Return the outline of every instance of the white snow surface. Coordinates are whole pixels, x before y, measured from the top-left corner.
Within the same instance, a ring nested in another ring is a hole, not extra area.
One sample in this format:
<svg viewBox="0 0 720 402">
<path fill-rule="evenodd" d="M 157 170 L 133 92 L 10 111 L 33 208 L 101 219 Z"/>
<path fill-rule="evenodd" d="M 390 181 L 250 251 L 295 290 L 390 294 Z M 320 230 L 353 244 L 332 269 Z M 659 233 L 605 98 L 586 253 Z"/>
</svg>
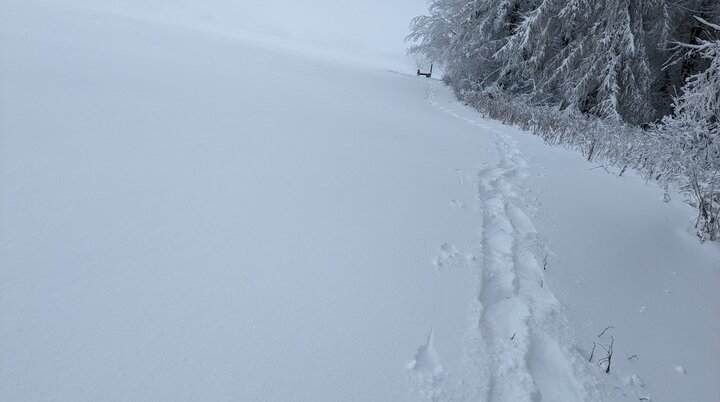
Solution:
<svg viewBox="0 0 720 402">
<path fill-rule="evenodd" d="M 344 60 L 216 33 L 52 3 L 0 1 L 0 401 L 195 400 L 282 401 L 638 401 L 720 401 L 720 291 L 720 246 L 698 242 L 691 230 L 693 210 L 676 193 L 667 204 L 660 189 L 629 174 L 618 177 L 584 161 L 578 153 L 546 146 L 536 137 L 482 117 L 458 103 L 440 82 L 351 64 Z M 612 339 L 614 353 L 609 374 L 598 363 Z"/>
</svg>

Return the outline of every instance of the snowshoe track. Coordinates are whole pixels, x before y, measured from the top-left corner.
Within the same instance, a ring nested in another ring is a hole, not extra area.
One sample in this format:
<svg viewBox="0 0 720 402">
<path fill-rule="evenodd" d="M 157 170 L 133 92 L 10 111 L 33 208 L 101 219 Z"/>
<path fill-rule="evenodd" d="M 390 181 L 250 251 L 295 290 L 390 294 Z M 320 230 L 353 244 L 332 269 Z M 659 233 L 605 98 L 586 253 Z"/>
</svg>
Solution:
<svg viewBox="0 0 720 402">
<path fill-rule="evenodd" d="M 466 391 L 461 395 L 447 396 L 447 400 L 467 400 L 463 395 L 476 395 L 487 402 L 594 401 L 601 400 L 597 385 L 589 367 L 573 348 L 561 305 L 549 289 L 544 278 L 544 262 L 548 254 L 528 212 L 534 208 L 529 201 L 528 191 L 523 185 L 528 165 L 511 137 L 483 122 L 465 117 L 437 102 L 434 96 L 434 84 L 430 83 L 426 93 L 427 101 L 447 113 L 476 126 L 494 135 L 499 159 L 496 163 L 481 170 L 477 176 L 479 206 L 482 218 L 482 252 L 477 299 L 477 306 L 473 308 L 474 322 L 467 348 L 467 358 L 472 361 L 480 378 L 469 381 L 475 389 Z"/>
</svg>

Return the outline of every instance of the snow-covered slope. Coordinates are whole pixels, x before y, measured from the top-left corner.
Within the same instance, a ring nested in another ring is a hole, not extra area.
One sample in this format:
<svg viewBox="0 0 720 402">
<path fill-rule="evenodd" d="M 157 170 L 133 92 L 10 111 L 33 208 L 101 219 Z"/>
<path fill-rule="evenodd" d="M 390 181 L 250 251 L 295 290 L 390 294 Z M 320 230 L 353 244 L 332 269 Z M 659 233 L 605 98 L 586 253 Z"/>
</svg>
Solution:
<svg viewBox="0 0 720 402">
<path fill-rule="evenodd" d="M 402 400 L 407 393 L 404 366 L 434 326 L 440 354 L 459 356 L 472 286 L 460 276 L 440 277 L 431 262 L 442 243 L 473 244 L 476 224 L 450 203 L 454 198 L 472 206 L 473 186 L 459 187 L 457 169 L 474 172 L 488 155 L 482 139 L 460 121 L 448 120 L 424 101 L 424 82 L 390 73 L 353 68 L 256 48 L 251 44 L 196 31 L 51 5 L 2 4 L 0 73 L 0 309 L 0 400 L 365 400 Z"/>
<path fill-rule="evenodd" d="M 651 187 L 590 169 L 570 153 L 546 147 L 528 135 L 481 118 L 454 102 L 440 82 L 342 64 L 196 30 L 52 4 L 4 1 L 0 8 L 0 400 L 195 400 L 402 401 L 428 397 L 437 400 L 547 401 L 626 400 L 651 393 L 653 400 L 678 401 L 677 395 L 693 395 L 693 400 L 713 400 L 717 396 L 718 344 L 713 335 L 720 325 L 717 294 L 719 250 L 715 245 L 700 245 L 677 227 L 692 211 L 677 200 L 665 205 Z M 612 324 L 617 354 L 610 377 L 583 360 L 598 332 Z M 635 373 L 634 386 L 621 384 Z"/>
</svg>

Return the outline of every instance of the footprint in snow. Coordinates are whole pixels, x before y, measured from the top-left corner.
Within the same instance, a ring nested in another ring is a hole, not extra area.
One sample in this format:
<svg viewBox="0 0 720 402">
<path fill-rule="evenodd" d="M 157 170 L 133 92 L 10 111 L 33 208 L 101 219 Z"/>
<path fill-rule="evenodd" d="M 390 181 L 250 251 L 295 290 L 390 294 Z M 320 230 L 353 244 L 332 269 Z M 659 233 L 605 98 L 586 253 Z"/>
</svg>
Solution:
<svg viewBox="0 0 720 402">
<path fill-rule="evenodd" d="M 440 246 L 439 255 L 433 259 L 433 263 L 436 267 L 441 268 L 455 264 L 459 263 L 462 257 L 461 253 L 459 251 L 454 244 L 450 243 L 444 243 Z"/>
<path fill-rule="evenodd" d="M 441 372 L 443 369 L 438 356 L 434 348 L 434 328 L 429 333 L 425 343 L 418 348 L 413 360 L 407 365 L 410 370 L 433 372 L 431 373 Z"/>
<path fill-rule="evenodd" d="M 444 400 L 449 400 L 447 387 L 448 375 L 444 370 L 441 364 L 438 356 L 434 348 L 434 330 L 431 330 L 425 343 L 418 348 L 413 360 L 406 365 L 407 371 L 413 390 L 420 399 L 435 401 Z"/>
</svg>

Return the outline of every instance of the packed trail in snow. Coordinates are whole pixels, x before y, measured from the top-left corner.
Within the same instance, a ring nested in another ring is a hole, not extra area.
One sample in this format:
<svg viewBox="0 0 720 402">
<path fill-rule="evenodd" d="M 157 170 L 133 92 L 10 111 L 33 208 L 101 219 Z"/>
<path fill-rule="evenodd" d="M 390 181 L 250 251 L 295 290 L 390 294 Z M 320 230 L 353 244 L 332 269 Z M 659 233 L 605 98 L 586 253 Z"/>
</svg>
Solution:
<svg viewBox="0 0 720 402">
<path fill-rule="evenodd" d="M 444 372 L 436 352 L 432 349 L 433 333 L 420 348 L 410 368 L 417 394 L 432 400 L 484 400 L 489 402 L 510 401 L 592 401 L 601 399 L 596 381 L 579 353 L 573 349 L 562 307 L 545 283 L 543 273 L 549 253 L 530 217 L 538 207 L 531 204 L 532 194 L 522 184 L 528 165 L 510 136 L 478 120 L 462 116 L 434 100 L 435 83 L 429 83 L 425 98 L 429 103 L 491 135 L 496 148 L 497 162 L 480 170 L 473 181 L 477 186 L 477 209 L 481 235 L 479 248 L 481 257 L 455 261 L 474 271 L 478 282 L 476 304 L 471 309 L 470 327 L 465 342 L 466 353 L 475 366 L 471 372 L 475 378 L 462 378 L 460 387 L 451 390 L 452 376 Z M 458 255 L 457 251 L 449 254 L 445 244 L 441 249 L 444 257 Z"/>
</svg>

